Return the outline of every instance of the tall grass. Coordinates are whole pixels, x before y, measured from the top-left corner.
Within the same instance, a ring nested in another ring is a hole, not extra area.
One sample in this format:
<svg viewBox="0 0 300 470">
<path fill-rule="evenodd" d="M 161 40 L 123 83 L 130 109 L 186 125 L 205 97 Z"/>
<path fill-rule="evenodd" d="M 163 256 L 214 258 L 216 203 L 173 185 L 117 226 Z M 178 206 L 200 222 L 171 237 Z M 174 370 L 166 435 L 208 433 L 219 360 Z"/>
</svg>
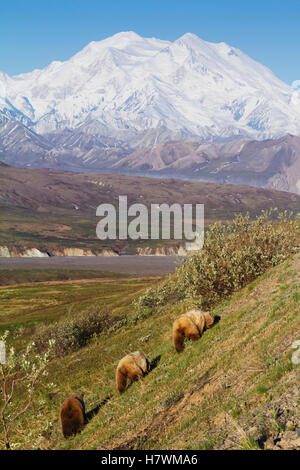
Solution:
<svg viewBox="0 0 300 470">
<path fill-rule="evenodd" d="M 190 256 L 187 261 L 165 280 L 157 286 L 150 288 L 133 303 L 138 312 L 152 311 L 168 303 L 191 300 L 194 305 L 203 308 L 210 308 L 262 274 L 270 267 L 276 265 L 285 259 L 296 250 L 297 223 L 293 221 L 290 214 L 286 212 L 277 215 L 276 208 L 263 213 L 252 221 L 249 215 L 244 216 L 239 215 L 229 224 L 216 223 L 209 228 L 206 234 L 204 247 Z"/>
</svg>

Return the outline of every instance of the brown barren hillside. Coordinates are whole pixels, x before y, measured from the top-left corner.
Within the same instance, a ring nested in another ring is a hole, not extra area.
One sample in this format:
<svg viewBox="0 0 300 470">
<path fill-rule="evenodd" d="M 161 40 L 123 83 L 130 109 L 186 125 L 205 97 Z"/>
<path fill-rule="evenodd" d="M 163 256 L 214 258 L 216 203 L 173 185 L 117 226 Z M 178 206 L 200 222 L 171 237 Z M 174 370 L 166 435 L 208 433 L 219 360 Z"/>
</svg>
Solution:
<svg viewBox="0 0 300 470">
<path fill-rule="evenodd" d="M 117 203 L 118 195 L 128 195 L 128 203 L 141 202 L 147 205 L 155 202 L 160 203 L 204 203 L 208 210 L 242 211 L 247 210 L 254 211 L 266 208 L 272 205 L 288 209 L 298 209 L 300 205 L 300 196 L 283 192 L 252 187 L 244 185 L 222 184 L 176 180 L 172 178 L 153 178 L 105 173 L 80 173 L 48 169 L 27 169 L 0 164 L 0 201 L 1 207 L 11 207 L 29 209 L 39 212 L 45 211 L 58 213 L 64 211 L 74 214 L 75 212 L 94 215 L 96 207 L 103 202 Z"/>
<path fill-rule="evenodd" d="M 101 173 L 80 173 L 48 169 L 27 169 L 1 164 L 0 169 L 0 201 L 1 219 L 0 246 L 22 246 L 47 250 L 54 247 L 57 251 L 63 247 L 98 250 L 103 249 L 112 249 L 119 253 L 134 253 L 138 247 L 148 247 L 155 242 L 147 240 L 130 242 L 120 240 L 101 242 L 96 238 L 95 229 L 99 220 L 96 216 L 96 207 L 102 203 L 111 203 L 118 205 L 118 195 L 128 195 L 128 205 L 138 202 L 150 207 L 151 203 L 205 204 L 205 225 L 218 220 L 231 220 L 235 213 L 248 211 L 252 214 L 271 207 L 300 211 L 300 196 L 294 194 L 240 185 L 222 185 L 213 183 L 193 182 L 173 179 L 151 178 L 117 174 Z"/>
</svg>

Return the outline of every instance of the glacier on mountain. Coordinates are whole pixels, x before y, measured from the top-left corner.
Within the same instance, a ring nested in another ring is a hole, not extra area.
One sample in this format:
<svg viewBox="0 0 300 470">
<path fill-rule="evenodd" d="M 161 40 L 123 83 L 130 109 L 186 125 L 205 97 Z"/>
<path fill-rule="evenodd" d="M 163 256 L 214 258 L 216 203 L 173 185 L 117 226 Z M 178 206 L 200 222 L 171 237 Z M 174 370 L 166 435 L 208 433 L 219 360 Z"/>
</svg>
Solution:
<svg viewBox="0 0 300 470">
<path fill-rule="evenodd" d="M 122 32 L 101 41 L 91 43 L 65 62 L 55 61 L 42 70 L 11 77 L 0 71 L 0 113 L 10 120 L 20 122 L 40 135 L 62 129 L 93 128 L 95 135 L 116 136 L 124 140 L 138 132 L 160 128 L 209 140 L 242 137 L 257 139 L 275 138 L 288 134 L 300 135 L 300 108 L 298 100 L 294 100 L 295 90 L 278 79 L 269 69 L 255 61 L 238 49 L 223 43 L 208 43 L 190 32 L 173 42 L 152 38 L 144 38 L 133 32 Z"/>
</svg>

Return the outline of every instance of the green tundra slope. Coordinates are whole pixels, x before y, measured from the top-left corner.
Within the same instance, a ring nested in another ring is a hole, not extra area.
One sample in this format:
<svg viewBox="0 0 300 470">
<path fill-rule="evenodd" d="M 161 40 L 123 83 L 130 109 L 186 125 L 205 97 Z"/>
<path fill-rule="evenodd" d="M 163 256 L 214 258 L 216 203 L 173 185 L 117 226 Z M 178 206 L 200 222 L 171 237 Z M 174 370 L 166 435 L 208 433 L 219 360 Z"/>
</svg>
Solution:
<svg viewBox="0 0 300 470">
<path fill-rule="evenodd" d="M 212 313 L 222 318 L 196 342 L 186 342 L 184 353 L 178 354 L 174 351 L 172 341 L 172 324 L 175 318 L 189 308 L 189 303 L 168 304 L 152 315 L 144 318 L 134 313 L 130 306 L 131 298 L 127 300 L 123 291 L 113 311 L 120 311 L 120 305 L 127 312 L 126 320 L 106 333 L 94 338 L 87 346 L 62 358 L 51 361 L 47 382 L 52 383 L 51 393 L 44 384 L 40 386 L 33 405 L 22 418 L 11 435 L 16 448 L 65 449 L 243 449 L 300 448 L 297 426 L 299 426 L 299 368 L 292 360 L 292 343 L 300 337 L 300 257 L 298 253 L 276 267 L 270 269 L 262 276 L 217 306 Z M 144 379 L 131 385 L 122 396 L 115 389 L 115 370 L 120 358 L 127 353 L 136 350 L 143 350 L 155 367 Z M 61 436 L 59 421 L 59 407 L 64 398 L 75 392 L 84 393 L 89 421 L 81 434 L 67 440 Z M 108 296 L 110 284 L 106 284 Z"/>
</svg>

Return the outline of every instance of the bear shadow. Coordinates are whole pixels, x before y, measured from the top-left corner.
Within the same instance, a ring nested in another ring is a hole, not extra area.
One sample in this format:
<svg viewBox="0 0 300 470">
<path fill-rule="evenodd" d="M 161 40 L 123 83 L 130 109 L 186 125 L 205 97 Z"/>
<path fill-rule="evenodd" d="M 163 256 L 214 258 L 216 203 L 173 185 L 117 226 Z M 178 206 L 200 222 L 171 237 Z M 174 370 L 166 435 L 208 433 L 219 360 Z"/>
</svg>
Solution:
<svg viewBox="0 0 300 470">
<path fill-rule="evenodd" d="M 156 356 L 151 362 L 149 362 L 147 374 L 151 372 L 157 367 L 159 362 L 160 362 L 161 356 L 162 355 L 160 355 Z"/>
<path fill-rule="evenodd" d="M 97 415 L 100 410 L 112 397 L 112 395 L 110 395 L 106 397 L 101 402 L 87 413 L 85 415 L 85 424 L 87 424 Z"/>
<path fill-rule="evenodd" d="M 217 315 L 215 316 L 214 317 L 214 325 L 216 325 L 221 319 L 222 318 L 218 315 Z"/>
</svg>

